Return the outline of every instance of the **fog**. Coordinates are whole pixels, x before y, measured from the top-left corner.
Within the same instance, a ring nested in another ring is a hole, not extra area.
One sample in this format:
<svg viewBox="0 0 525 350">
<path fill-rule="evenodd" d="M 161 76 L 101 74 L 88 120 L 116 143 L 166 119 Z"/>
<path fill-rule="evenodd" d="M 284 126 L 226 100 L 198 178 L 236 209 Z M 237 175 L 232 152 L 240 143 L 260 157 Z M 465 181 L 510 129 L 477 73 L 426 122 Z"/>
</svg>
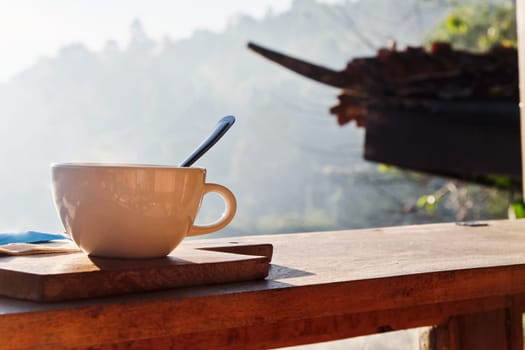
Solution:
<svg viewBox="0 0 525 350">
<path fill-rule="evenodd" d="M 55 56 L 44 58 L 0 86 L 0 109 L 2 117 L 0 157 L 4 163 L 0 175 L 0 230 L 22 230 L 63 231 L 52 201 L 49 165 L 54 162 L 72 161 L 164 164 L 177 165 L 208 135 L 221 116 L 235 114 L 237 122 L 223 139 L 194 166 L 208 168 L 208 181 L 220 183 L 232 189 L 239 202 L 236 218 L 222 234 L 244 234 L 362 227 L 405 223 L 403 204 L 384 196 L 387 179 L 377 171 L 377 165 L 362 161 L 363 131 L 354 125 L 339 127 L 327 110 L 336 103 L 337 89 L 326 87 L 278 67 L 246 49 L 247 42 L 252 41 L 283 52 L 339 69 L 353 56 L 374 55 L 374 49 L 385 45 L 389 39 L 396 39 L 399 46 L 420 44 L 426 33 L 446 13 L 446 7 L 430 2 L 374 0 L 329 5 L 303 0 L 294 2 L 290 10 L 282 13 L 269 13 L 260 21 L 248 16 L 239 16 L 222 32 L 197 31 L 185 40 L 170 39 L 154 40 L 148 34 L 148 28 L 137 18 L 130 23 L 131 40 L 125 46 L 109 40 L 102 50 L 90 50 L 82 43 L 65 43 Z M 404 200 L 419 193 L 417 186 L 409 182 L 399 182 L 386 189 Z M 210 220 L 220 212 L 220 200 L 206 197 L 200 221 Z"/>
</svg>

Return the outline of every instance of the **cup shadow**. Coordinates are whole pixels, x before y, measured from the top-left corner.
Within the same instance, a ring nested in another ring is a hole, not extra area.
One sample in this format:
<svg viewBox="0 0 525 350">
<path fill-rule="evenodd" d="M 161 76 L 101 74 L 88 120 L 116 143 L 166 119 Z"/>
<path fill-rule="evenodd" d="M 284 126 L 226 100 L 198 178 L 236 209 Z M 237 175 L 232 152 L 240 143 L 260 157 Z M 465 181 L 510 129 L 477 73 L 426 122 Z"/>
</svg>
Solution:
<svg viewBox="0 0 525 350">
<path fill-rule="evenodd" d="M 284 279 L 311 276 L 315 274 L 313 273 L 302 270 L 290 268 L 282 265 L 271 264 L 269 273 L 267 279 L 274 280 L 279 280 Z"/>
</svg>

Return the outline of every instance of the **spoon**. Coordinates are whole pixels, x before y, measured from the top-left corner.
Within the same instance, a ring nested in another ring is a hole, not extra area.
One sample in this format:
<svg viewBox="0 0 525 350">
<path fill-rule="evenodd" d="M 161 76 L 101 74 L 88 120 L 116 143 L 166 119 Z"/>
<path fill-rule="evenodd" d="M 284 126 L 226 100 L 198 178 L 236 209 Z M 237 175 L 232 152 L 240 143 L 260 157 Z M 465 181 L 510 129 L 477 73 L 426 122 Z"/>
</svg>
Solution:
<svg viewBox="0 0 525 350">
<path fill-rule="evenodd" d="M 219 120 L 214 130 L 210 136 L 206 139 L 178 166 L 182 167 L 189 167 L 211 148 L 228 130 L 235 122 L 235 117 L 230 115 L 231 116 L 226 116 Z"/>
</svg>

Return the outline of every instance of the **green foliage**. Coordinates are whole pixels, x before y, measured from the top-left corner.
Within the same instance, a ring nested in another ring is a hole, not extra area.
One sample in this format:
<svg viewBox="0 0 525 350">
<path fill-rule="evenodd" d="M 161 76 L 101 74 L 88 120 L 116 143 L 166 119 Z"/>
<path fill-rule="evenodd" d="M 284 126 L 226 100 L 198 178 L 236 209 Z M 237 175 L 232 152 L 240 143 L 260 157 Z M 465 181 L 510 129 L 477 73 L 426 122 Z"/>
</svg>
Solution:
<svg viewBox="0 0 525 350">
<path fill-rule="evenodd" d="M 419 208 L 424 208 L 427 212 L 432 213 L 434 213 L 442 197 L 443 196 L 436 196 L 432 194 L 428 194 L 430 195 L 424 195 L 418 198 L 417 202 L 416 203 Z"/>
<path fill-rule="evenodd" d="M 487 182 L 491 183 L 492 185 L 500 188 L 509 189 L 513 186 L 513 182 L 512 181 L 508 176 L 492 175 L 488 175 L 486 178 Z"/>
<path fill-rule="evenodd" d="M 462 34 L 467 32 L 469 27 L 467 22 L 461 17 L 456 14 L 450 14 L 447 18 L 445 22 L 445 27 L 452 33 L 460 33 Z"/>
<path fill-rule="evenodd" d="M 509 214 L 510 217 L 513 217 L 517 219 L 521 219 L 525 218 L 525 204 L 521 201 L 516 201 L 512 203 L 511 204 L 509 210 L 511 211 Z"/>
<path fill-rule="evenodd" d="M 422 209 L 428 214 L 438 218 L 443 214 L 443 210 L 449 209 L 455 211 L 455 219 L 460 221 L 467 220 L 496 219 L 503 219 L 509 217 L 520 217 L 521 213 L 519 204 L 522 201 L 518 198 L 514 201 L 511 200 L 513 192 L 511 188 L 491 187 L 465 182 L 451 180 L 446 182 L 432 193 L 428 193 L 419 197 L 416 202 L 417 208 Z M 516 205 L 514 210 L 509 203 Z M 525 215 L 525 209 L 522 214 Z"/>
<path fill-rule="evenodd" d="M 377 170 L 381 173 L 389 173 L 394 174 L 398 172 L 399 171 L 397 167 L 395 166 L 390 165 L 382 163 L 380 163 L 379 165 L 378 163 Z"/>
<path fill-rule="evenodd" d="M 454 48 L 478 51 L 484 51 L 496 45 L 517 46 L 516 19 L 515 1 L 510 1 L 497 3 L 491 2 L 466 4 L 458 1 L 448 15 L 426 38 L 427 45 L 438 41 L 449 42 Z M 525 218 L 525 206 L 522 199 L 509 200 L 509 193 L 511 194 L 516 185 L 511 179 L 505 176 L 487 176 L 484 181 L 489 187 L 453 182 L 431 194 L 426 194 L 418 198 L 416 206 L 433 215 L 439 208 L 439 204 L 444 205 L 448 202 L 455 202 L 459 220 L 465 214 L 468 218 L 474 211 L 482 212 L 490 218 L 501 218 L 506 207 L 508 216 L 518 218 Z"/>
<path fill-rule="evenodd" d="M 427 43 L 442 41 L 450 42 L 454 48 L 458 48 L 472 50 L 485 50 L 495 45 L 513 46 L 517 45 L 515 2 L 510 2 L 506 4 L 491 4 L 483 3 L 459 5 L 453 8 L 451 12 L 445 20 L 439 24 L 437 28 L 427 37 Z"/>
</svg>

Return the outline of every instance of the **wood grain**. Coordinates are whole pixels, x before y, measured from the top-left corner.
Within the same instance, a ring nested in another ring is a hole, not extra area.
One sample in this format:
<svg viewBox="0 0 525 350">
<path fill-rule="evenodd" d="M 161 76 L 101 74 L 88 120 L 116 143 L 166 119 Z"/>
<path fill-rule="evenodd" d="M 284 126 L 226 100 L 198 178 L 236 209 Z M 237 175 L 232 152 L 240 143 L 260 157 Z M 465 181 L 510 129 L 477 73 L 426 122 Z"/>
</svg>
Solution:
<svg viewBox="0 0 525 350">
<path fill-rule="evenodd" d="M 114 259 L 91 257 L 83 253 L 61 254 L 46 254 L 0 258 L 0 294 L 5 296 L 36 301 L 55 301 L 131 293 L 200 285 L 244 281 L 265 278 L 268 274 L 272 248 L 270 244 L 247 245 L 230 245 L 202 249 L 189 247 L 178 249 L 165 258 L 153 259 Z"/>
<path fill-rule="evenodd" d="M 427 325 L 442 324 L 453 318 L 483 313 L 512 315 L 505 318 L 512 327 L 505 326 L 506 334 L 510 334 L 511 344 L 522 344 L 518 316 L 524 308 L 525 292 L 525 221 L 495 221 L 484 227 L 464 227 L 452 223 L 346 231 L 266 236 L 235 237 L 236 244 L 255 243 L 271 243 L 274 247 L 271 269 L 265 280 L 177 289 L 152 293 L 140 293 L 123 296 L 54 303 L 32 303 L 0 297 L 0 335 L 6 344 L 13 349 L 109 348 L 120 349 L 169 348 L 175 345 L 182 348 L 265 348 L 321 341 Z M 208 244 L 217 246 L 232 241 L 228 239 L 187 241 L 186 247 Z"/>
<path fill-rule="evenodd" d="M 493 102 L 477 101 L 473 103 L 463 102 L 447 102 L 434 100 L 428 102 L 428 106 L 412 107 L 401 107 L 393 105 L 370 105 L 367 110 L 364 158 L 372 161 L 428 173 L 472 181 L 488 182 L 486 177 L 494 174 L 508 176 L 517 183 L 521 178 L 520 116 L 517 102 Z M 446 135 L 446 142 L 440 142 L 428 135 Z"/>
</svg>

